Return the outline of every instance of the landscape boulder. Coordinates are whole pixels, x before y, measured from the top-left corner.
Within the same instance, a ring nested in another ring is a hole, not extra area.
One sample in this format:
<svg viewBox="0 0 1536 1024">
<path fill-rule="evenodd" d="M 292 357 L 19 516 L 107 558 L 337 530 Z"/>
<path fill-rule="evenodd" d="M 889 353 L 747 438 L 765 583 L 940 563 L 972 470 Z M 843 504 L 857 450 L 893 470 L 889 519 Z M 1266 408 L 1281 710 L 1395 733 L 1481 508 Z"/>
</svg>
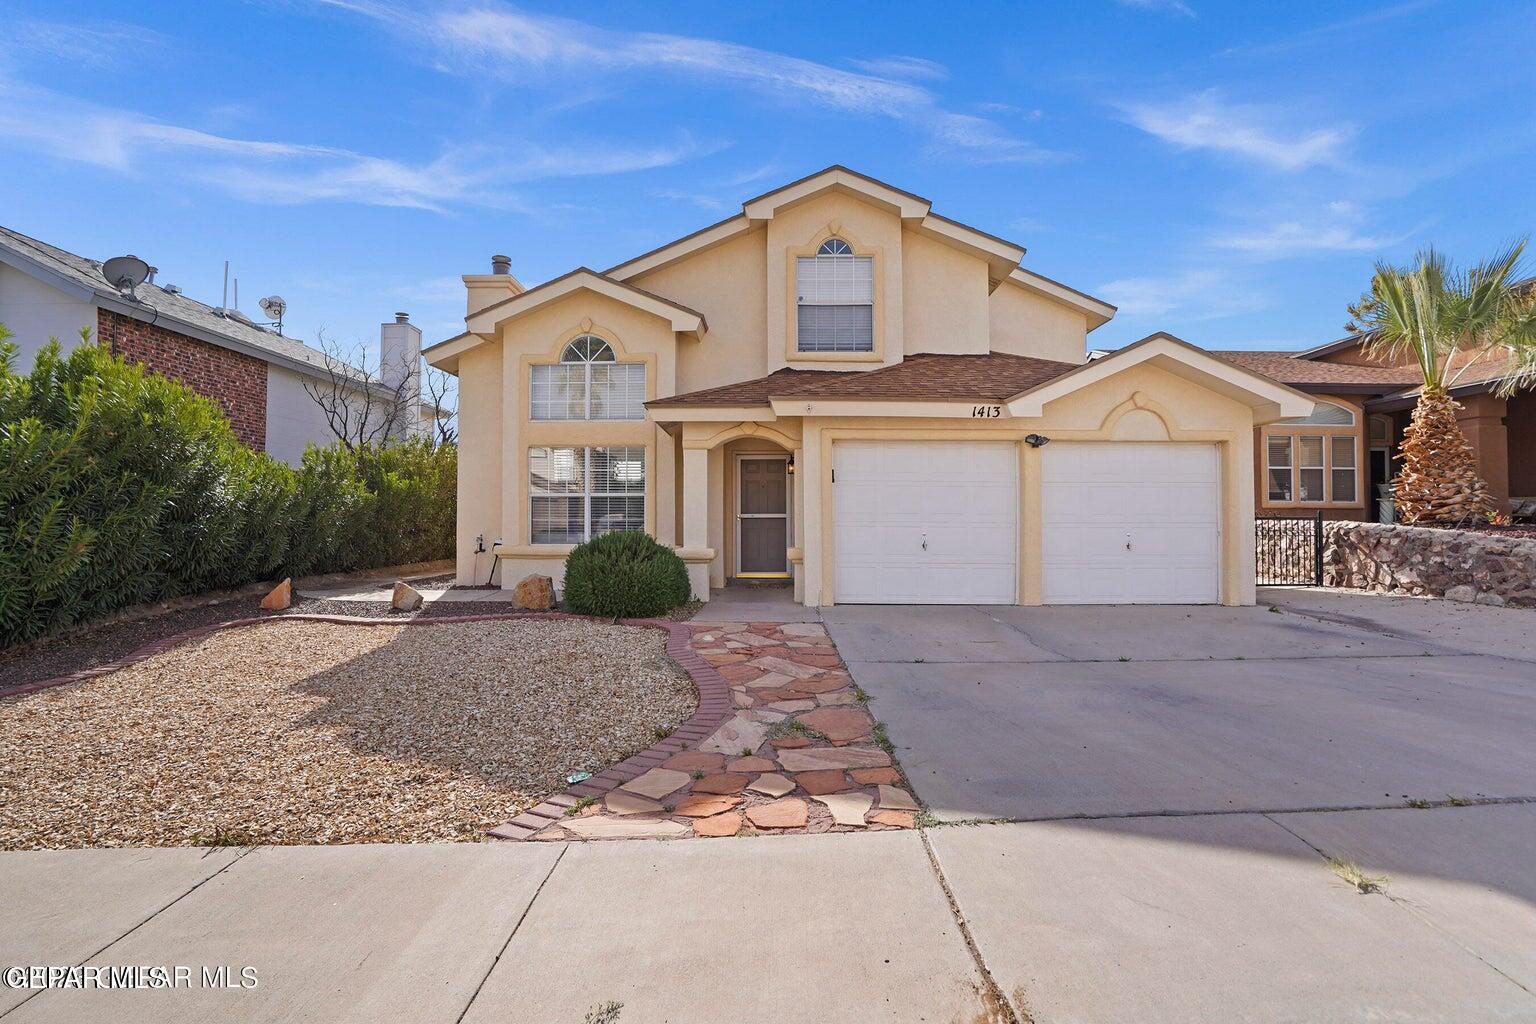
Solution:
<svg viewBox="0 0 1536 1024">
<path fill-rule="evenodd" d="M 513 592 L 513 607 L 518 610 L 547 611 L 554 605 L 554 589 L 551 576 L 536 574 L 530 574 L 517 583 Z"/>
<path fill-rule="evenodd" d="M 423 601 L 421 593 L 402 581 L 395 581 L 391 601 L 392 608 L 401 611 L 413 611 L 421 608 Z"/>
<path fill-rule="evenodd" d="M 285 578 L 266 595 L 260 603 L 260 609 L 265 610 L 284 610 L 291 606 L 293 593 L 292 588 L 291 578 Z"/>
</svg>

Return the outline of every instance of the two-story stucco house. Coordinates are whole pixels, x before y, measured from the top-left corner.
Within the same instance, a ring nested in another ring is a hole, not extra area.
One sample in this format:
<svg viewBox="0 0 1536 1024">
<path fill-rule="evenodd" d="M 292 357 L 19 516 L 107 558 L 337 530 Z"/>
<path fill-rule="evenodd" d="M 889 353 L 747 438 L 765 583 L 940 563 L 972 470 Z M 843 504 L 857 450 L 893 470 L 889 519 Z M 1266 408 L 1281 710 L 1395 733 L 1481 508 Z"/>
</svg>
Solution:
<svg viewBox="0 0 1536 1024">
<path fill-rule="evenodd" d="M 602 272 L 581 268 L 534 288 L 523 288 L 498 256 L 491 274 L 467 276 L 466 331 L 427 350 L 428 362 L 458 375 L 460 394 L 459 582 L 510 586 L 533 571 L 559 578 L 571 546 L 605 530 L 642 529 L 679 550 L 699 598 L 738 579 L 789 578 L 803 603 L 1253 603 L 1254 429 L 1268 422 L 1311 414 L 1314 401 L 1300 392 L 1162 334 L 1090 362 L 1086 336 L 1115 314 L 1108 304 L 1022 268 L 1023 247 L 936 214 L 930 201 L 842 167 L 833 167 L 745 202 L 739 214 Z"/>
</svg>

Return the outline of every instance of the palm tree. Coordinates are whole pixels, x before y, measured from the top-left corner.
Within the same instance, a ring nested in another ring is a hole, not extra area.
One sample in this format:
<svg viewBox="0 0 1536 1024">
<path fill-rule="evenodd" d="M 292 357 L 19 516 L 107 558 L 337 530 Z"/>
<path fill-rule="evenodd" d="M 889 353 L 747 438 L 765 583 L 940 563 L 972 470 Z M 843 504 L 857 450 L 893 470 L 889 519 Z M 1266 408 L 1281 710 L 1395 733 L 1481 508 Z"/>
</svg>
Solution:
<svg viewBox="0 0 1536 1024">
<path fill-rule="evenodd" d="M 1405 523 L 1452 524 L 1489 517 L 1495 509 L 1485 481 L 1478 474 L 1473 451 L 1456 420 L 1461 406 L 1448 393 L 1466 371 L 1504 346 L 1527 355 L 1513 359 L 1501 386 L 1507 393 L 1536 378 L 1536 327 L 1527 290 L 1517 285 L 1518 268 L 1525 244 L 1524 239 L 1487 261 L 1462 271 L 1431 247 L 1420 253 L 1411 269 L 1378 263 L 1368 296 L 1352 309 L 1351 331 L 1371 335 L 1365 351 L 1394 358 L 1411 357 L 1422 374 L 1423 386 L 1402 443 L 1402 465 L 1394 494 L 1399 519 Z"/>
</svg>

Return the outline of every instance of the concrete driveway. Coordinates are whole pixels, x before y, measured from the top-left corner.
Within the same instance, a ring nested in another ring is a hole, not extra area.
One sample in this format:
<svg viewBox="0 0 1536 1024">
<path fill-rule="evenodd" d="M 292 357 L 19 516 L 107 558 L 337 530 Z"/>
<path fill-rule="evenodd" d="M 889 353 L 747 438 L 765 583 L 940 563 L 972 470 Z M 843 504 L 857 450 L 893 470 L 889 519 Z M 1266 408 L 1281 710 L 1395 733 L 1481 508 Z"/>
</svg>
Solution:
<svg viewBox="0 0 1536 1024">
<path fill-rule="evenodd" d="M 930 830 L 935 860 L 969 924 L 980 959 L 1021 1016 L 1036 1021 L 1463 1021 L 1536 1020 L 1536 739 L 1536 613 L 1370 596 L 1268 591 L 1260 608 L 841 608 L 824 610 L 824 621 L 894 744 L 919 798 L 943 822 L 998 822 Z M 1345 880 L 1345 862 L 1387 882 L 1367 895 Z"/>
<path fill-rule="evenodd" d="M 1293 594 L 1290 605 L 1249 608 L 1140 607 L 946 608 L 854 607 L 827 609 L 823 617 L 857 683 L 872 695 L 917 792 L 940 820 L 1024 820 L 1132 814 L 1292 810 L 1401 805 L 1408 799 L 1536 797 L 1536 643 L 1491 656 L 1441 630 L 1418 626 L 1389 635 L 1358 620 L 1332 621 Z M 1502 609 L 1477 609 L 1527 627 L 1536 614 Z"/>
<path fill-rule="evenodd" d="M 1285 609 L 827 610 L 827 622 L 926 801 L 946 816 L 1022 819 L 901 831 L 713 840 L 0 853 L 0 965 L 190 965 L 193 983 L 173 989 L 18 988 L 0 971 L 0 1021 L 533 1021 L 566 1024 L 873 1021 L 978 1024 L 1187 1024 L 1192 1021 L 1320 1024 L 1536 1021 L 1536 802 L 1531 704 L 1536 702 L 1536 613 L 1319 595 L 1281 595 Z M 1363 894 L 1329 858 L 1384 880 Z M 1451 806 L 1444 797 L 1502 796 L 1482 806 Z M 1430 809 L 1407 809 L 1403 795 L 1441 801 Z M 243 966 L 256 969 L 256 987 L 239 987 Z"/>
</svg>

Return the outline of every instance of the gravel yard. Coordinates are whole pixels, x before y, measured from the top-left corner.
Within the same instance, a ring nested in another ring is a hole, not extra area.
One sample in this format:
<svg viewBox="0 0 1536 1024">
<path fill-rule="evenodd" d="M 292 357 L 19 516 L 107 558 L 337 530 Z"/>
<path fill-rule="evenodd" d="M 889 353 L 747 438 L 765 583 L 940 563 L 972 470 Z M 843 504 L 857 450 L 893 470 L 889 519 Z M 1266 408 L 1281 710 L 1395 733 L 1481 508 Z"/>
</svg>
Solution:
<svg viewBox="0 0 1536 1024">
<path fill-rule="evenodd" d="M 572 620 L 516 620 L 460 624 L 355 626 L 309 622 L 276 622 L 220 631 L 104 677 L 0 701 L 0 849 L 272 843 L 285 844 L 480 840 L 484 832 L 564 787 L 568 773 L 601 769 L 654 742 L 659 727 L 679 725 L 694 711 L 698 699 L 690 679 L 663 654 L 665 635 L 655 630 Z"/>
</svg>

